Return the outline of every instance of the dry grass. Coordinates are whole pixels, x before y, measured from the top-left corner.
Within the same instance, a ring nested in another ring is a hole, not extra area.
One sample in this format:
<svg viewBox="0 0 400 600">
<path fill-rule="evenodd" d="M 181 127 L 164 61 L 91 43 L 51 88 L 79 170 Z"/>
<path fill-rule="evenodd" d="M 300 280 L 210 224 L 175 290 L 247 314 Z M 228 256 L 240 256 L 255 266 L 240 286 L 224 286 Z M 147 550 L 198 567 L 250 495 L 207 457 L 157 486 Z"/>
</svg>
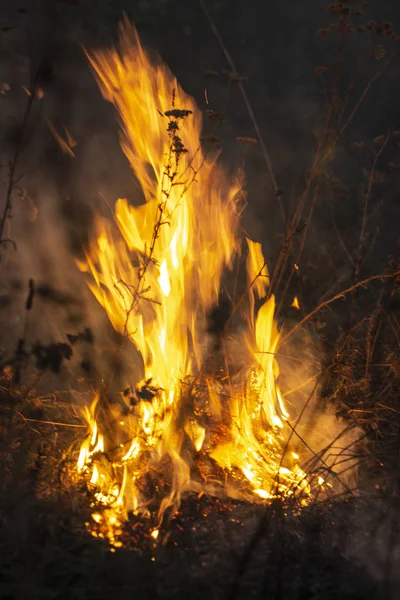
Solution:
<svg viewBox="0 0 400 600">
<path fill-rule="evenodd" d="M 290 515 L 290 506 L 279 501 L 267 509 L 234 506 L 249 532 L 227 530 L 218 522 L 232 519 L 221 507 L 222 517 L 211 511 L 212 525 L 190 520 L 184 503 L 182 519 L 166 547 L 156 550 L 145 541 L 142 552 L 131 553 L 121 550 L 111 555 L 102 541 L 91 538 L 85 531 L 91 501 L 84 484 L 75 477 L 75 461 L 85 428 L 72 395 L 60 392 L 38 397 L 34 381 L 22 368 L 20 381 L 16 383 L 14 358 L 5 366 L 0 381 L 0 556 L 1 599 L 48 598 L 104 599 L 118 591 L 118 598 L 131 598 L 135 592 L 144 597 L 202 597 L 211 590 L 215 598 L 230 597 L 263 597 L 336 598 L 335 574 L 348 565 L 342 555 L 349 536 L 360 534 L 344 528 L 350 510 L 348 505 L 315 504 L 301 521 Z M 326 315 L 340 301 L 340 327 L 324 335 L 325 363 L 317 378 L 323 390 L 321 402 L 332 404 L 339 416 L 365 432 L 368 443 L 358 457 L 366 476 L 374 482 L 372 503 L 381 503 L 383 513 L 400 494 L 400 373 L 399 260 L 391 255 L 383 273 L 371 273 L 368 264 L 368 229 L 374 224 L 371 202 L 386 152 L 397 142 L 398 132 L 386 131 L 365 159 L 368 176 L 367 187 L 361 199 L 361 220 L 355 244 L 344 238 L 331 213 L 339 244 L 351 266 L 351 277 L 345 286 L 336 286 L 289 330 L 284 328 L 283 341 L 302 329 L 321 339 Z M 364 101 L 377 81 L 384 76 L 398 54 L 396 33 L 385 24 L 360 23 L 360 14 L 348 14 L 346 6 L 329 10 L 336 22 L 319 32 L 320 37 L 338 35 L 338 52 L 332 67 L 317 67 L 328 97 L 326 115 L 305 187 L 294 205 L 279 191 L 268 152 L 241 80 L 237 81 L 248 109 L 285 222 L 284 240 L 273 263 L 271 289 L 280 298 L 280 315 L 285 326 L 286 303 L 292 291 L 302 287 L 293 264 L 301 264 L 315 210 L 331 177 L 337 148 L 343 143 Z M 375 56 L 377 67 L 355 100 L 351 93 L 351 83 L 343 81 L 342 68 L 347 38 L 356 33 L 380 35 L 395 46 L 381 65 L 383 55 Z M 394 578 L 392 567 L 398 522 L 390 515 L 385 541 L 387 550 L 378 573 L 383 582 L 382 597 L 391 597 Z M 0 246 L 11 240 L 4 235 L 21 150 L 18 145 L 8 182 L 5 211 L 0 222 Z M 366 592 L 364 571 L 355 567 L 358 588 L 340 597 L 362 598 Z M 336 534 L 322 532 L 335 518 L 344 527 L 335 551 L 328 549 Z M 200 2 L 235 75 L 236 68 L 205 6 Z M 344 474 L 356 455 L 346 446 L 339 457 Z M 186 574 L 169 565 L 172 550 L 185 562 Z M 213 541 L 223 552 L 224 565 L 220 568 L 217 556 L 203 547 Z M 330 187 L 332 206 L 339 200 L 339 192 Z M 294 578 L 293 588 L 285 587 L 289 572 Z M 195 527 L 204 528 L 203 539 L 193 533 Z M 321 468 L 319 455 L 308 469 Z M 370 582 L 369 598 L 380 592 Z M 334 565 L 331 580 L 326 573 L 328 562 Z M 155 555 L 166 574 L 162 576 L 154 561 Z M 377 520 L 381 512 L 365 507 Z M 343 586 L 350 585 L 350 574 L 344 575 Z M 327 576 L 333 589 L 323 588 Z M 140 546 L 145 537 L 131 538 Z M 27 119 L 34 101 L 28 100 Z M 253 576 L 253 583 L 246 580 L 246 571 Z M 265 556 L 269 556 L 269 567 L 265 567 Z M 179 526 L 184 532 L 179 538 Z"/>
</svg>

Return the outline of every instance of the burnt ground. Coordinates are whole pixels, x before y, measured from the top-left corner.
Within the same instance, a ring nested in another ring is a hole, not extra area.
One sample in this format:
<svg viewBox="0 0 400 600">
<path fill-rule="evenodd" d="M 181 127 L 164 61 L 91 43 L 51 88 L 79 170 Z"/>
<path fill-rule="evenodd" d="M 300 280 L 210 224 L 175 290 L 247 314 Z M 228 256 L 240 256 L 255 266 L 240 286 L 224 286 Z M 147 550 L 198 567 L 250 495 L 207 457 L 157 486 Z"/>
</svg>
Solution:
<svg viewBox="0 0 400 600">
<path fill-rule="evenodd" d="M 183 503 L 178 517 L 172 521 L 166 543 L 156 546 L 143 527 L 127 525 L 128 547 L 111 553 L 102 542 L 85 533 L 79 520 L 83 515 L 73 514 L 61 505 L 33 503 L 25 498 L 2 513 L 0 578 L 1 583 L 0 597 L 5 600 L 25 598 L 89 599 L 98 600 L 115 597 L 125 600 L 137 596 L 144 598 L 195 598 L 232 599 L 236 598 L 329 599 L 397 598 L 396 591 L 392 593 L 381 577 L 388 567 L 387 557 L 378 551 L 379 536 L 386 536 L 388 515 L 382 502 L 361 499 L 307 512 L 301 516 L 281 518 L 262 509 L 229 501 L 220 502 L 204 497 L 200 500 L 188 497 Z M 263 517 L 265 521 L 264 530 L 255 546 L 253 532 Z M 367 528 L 365 520 L 374 522 L 376 527 Z M 249 546 L 253 552 L 248 556 Z"/>
<path fill-rule="evenodd" d="M 6 383 L 3 378 L 1 404 L 0 566 L 0 596 L 2 600 L 43 599 L 104 600 L 111 597 L 127 599 L 137 596 L 144 598 L 209 598 L 229 600 L 252 598 L 292 600 L 309 599 L 398 599 L 398 544 L 399 510 L 398 500 L 388 485 L 366 482 L 350 496 L 332 498 L 295 511 L 287 504 L 276 503 L 269 507 L 226 499 L 190 494 L 184 497 L 179 512 L 163 525 L 156 542 L 150 535 L 155 523 L 145 519 L 129 518 L 120 537 L 125 547 L 111 551 L 107 541 L 90 536 L 84 523 L 91 522 L 91 497 L 87 490 L 85 481 L 77 476 L 75 462 L 82 435 L 72 428 L 80 422 L 63 397 L 38 397 L 26 390 L 27 396 L 5 394 Z M 70 428 L 59 426 L 62 422 L 71 424 Z"/>
</svg>

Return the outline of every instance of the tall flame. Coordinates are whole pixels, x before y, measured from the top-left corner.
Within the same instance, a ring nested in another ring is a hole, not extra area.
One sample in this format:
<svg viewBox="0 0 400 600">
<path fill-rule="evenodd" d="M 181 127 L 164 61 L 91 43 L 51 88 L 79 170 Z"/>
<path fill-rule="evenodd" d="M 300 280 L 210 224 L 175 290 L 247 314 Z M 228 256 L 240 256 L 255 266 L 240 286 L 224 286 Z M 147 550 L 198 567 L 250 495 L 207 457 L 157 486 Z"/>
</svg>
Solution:
<svg viewBox="0 0 400 600">
<path fill-rule="evenodd" d="M 117 480 L 118 493 L 107 506 L 119 505 L 121 497 L 127 510 L 146 513 L 152 498 L 143 482 L 147 471 L 163 468 L 170 481 L 167 488 L 159 485 L 159 519 L 168 507 L 177 508 L 183 490 L 207 488 L 207 472 L 215 462 L 231 476 L 230 487 L 242 487 L 244 495 L 255 494 L 260 498 L 268 498 L 276 492 L 291 494 L 297 485 L 308 488 L 303 473 L 294 458 L 289 466 L 282 465 L 284 423 L 288 416 L 277 384 L 278 370 L 275 354 L 279 336 L 274 320 L 274 296 L 267 298 L 268 273 L 260 245 L 248 240 L 247 275 L 248 279 L 247 344 L 252 360 L 237 381 L 210 375 L 205 366 L 207 314 L 218 301 L 223 273 L 233 262 L 241 247 L 238 230 L 237 187 L 230 185 L 214 158 L 210 158 L 200 145 L 202 118 L 194 100 L 183 91 L 167 67 L 151 60 L 142 47 L 134 29 L 126 22 L 121 26 L 119 48 L 90 54 L 89 58 L 104 97 L 116 107 L 122 123 L 122 148 L 142 189 L 145 202 L 134 207 L 125 199 L 116 200 L 114 224 L 102 217 L 96 219 L 97 235 L 79 268 L 91 274 L 90 288 L 116 330 L 130 339 L 143 358 L 144 376 L 131 395 L 131 410 L 119 423 L 121 443 L 105 439 L 109 446 L 121 450 L 113 452 L 109 475 L 102 474 L 112 489 Z M 96 459 L 100 439 L 93 406 L 86 414 L 92 435 L 82 447 L 78 468 L 90 471 L 90 480 L 96 487 L 99 477 Z M 197 452 L 203 468 L 196 480 L 194 461 Z M 279 487 L 273 487 L 278 476 Z"/>
<path fill-rule="evenodd" d="M 199 368 L 201 361 L 201 341 L 197 334 L 204 329 L 206 313 L 218 299 L 221 276 L 225 266 L 229 266 L 238 247 L 235 201 L 237 189 L 229 186 L 199 146 L 202 122 L 201 115 L 192 98 L 185 94 L 167 68 L 161 65 L 153 66 L 141 46 L 135 31 L 126 24 L 121 31 L 119 51 L 94 52 L 89 59 L 96 72 L 104 97 L 115 105 L 120 114 L 123 128 L 122 147 L 139 182 L 146 202 L 133 208 L 125 199 L 118 200 L 115 209 L 115 219 L 121 235 L 115 236 L 106 221 L 99 219 L 97 223 L 98 237 L 87 258 L 87 265 L 96 280 L 90 286 L 97 299 L 106 310 L 113 325 L 121 333 L 131 335 L 145 362 L 146 372 L 153 375 L 161 388 L 170 389 L 173 380 L 191 372 L 193 363 Z M 134 255 L 140 272 L 145 271 L 144 277 L 138 277 L 138 269 L 131 265 Z M 190 110 L 190 118 L 183 119 Z"/>
</svg>

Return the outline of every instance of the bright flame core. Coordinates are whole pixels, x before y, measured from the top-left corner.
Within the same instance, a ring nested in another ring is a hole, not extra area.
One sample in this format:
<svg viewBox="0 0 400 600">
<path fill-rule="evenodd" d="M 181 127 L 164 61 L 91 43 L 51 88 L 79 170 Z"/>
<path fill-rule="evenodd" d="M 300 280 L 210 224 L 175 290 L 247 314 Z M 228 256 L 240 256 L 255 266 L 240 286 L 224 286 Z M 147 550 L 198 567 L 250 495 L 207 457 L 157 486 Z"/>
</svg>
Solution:
<svg viewBox="0 0 400 600">
<path fill-rule="evenodd" d="M 140 44 L 136 33 L 128 23 L 123 23 L 118 49 L 91 53 L 89 57 L 104 97 L 117 108 L 122 122 L 122 147 L 143 192 L 145 203 L 133 207 L 124 199 L 116 200 L 114 225 L 105 218 L 96 218 L 97 235 L 79 268 L 91 274 L 90 288 L 116 330 L 130 339 L 143 357 L 144 376 L 130 396 L 131 407 L 118 423 L 116 439 L 105 439 L 96 420 L 97 397 L 85 414 L 91 433 L 82 446 L 78 464 L 79 471 L 88 472 L 99 502 L 110 511 L 104 518 L 97 511 L 93 516 L 95 523 L 102 521 L 112 541 L 120 521 L 112 511 L 133 511 L 138 514 L 149 514 L 151 505 L 158 507 L 160 521 L 167 508 L 177 509 L 183 490 L 215 491 L 218 487 L 226 493 L 267 500 L 277 494 L 290 495 L 300 488 L 308 494 L 308 484 L 294 454 L 283 465 L 287 413 L 277 382 L 279 371 L 275 356 L 279 335 L 274 319 L 275 304 L 273 295 L 267 299 L 268 273 L 260 245 L 248 240 L 247 279 L 246 342 L 251 360 L 236 378 L 212 376 L 205 367 L 207 348 L 207 314 L 218 302 L 223 272 L 231 267 L 240 250 L 238 223 L 237 188 L 229 184 L 222 171 L 200 146 L 202 115 L 191 97 L 185 94 L 167 67 L 152 63 Z M 148 475 L 162 470 L 162 476 L 150 490 Z M 216 486 L 212 470 L 225 473 Z M 106 444 L 108 461 L 103 458 Z"/>
</svg>

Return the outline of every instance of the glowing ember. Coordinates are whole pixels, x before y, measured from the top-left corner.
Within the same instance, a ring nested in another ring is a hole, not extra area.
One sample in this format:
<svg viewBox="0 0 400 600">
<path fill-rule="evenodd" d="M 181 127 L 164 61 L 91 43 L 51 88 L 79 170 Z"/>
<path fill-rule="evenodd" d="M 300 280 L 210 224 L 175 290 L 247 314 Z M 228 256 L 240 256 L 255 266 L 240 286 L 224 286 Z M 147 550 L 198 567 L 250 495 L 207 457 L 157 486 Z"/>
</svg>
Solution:
<svg viewBox="0 0 400 600">
<path fill-rule="evenodd" d="M 125 415 L 102 408 L 102 420 L 97 421 L 102 399 L 97 395 L 85 416 L 90 432 L 81 449 L 77 469 L 86 474 L 98 505 L 91 518 L 101 529 L 88 528 L 116 544 L 122 521 L 129 512 L 146 516 L 158 511 L 158 526 L 150 533 L 156 541 L 165 511 L 178 509 L 183 491 L 225 494 L 263 502 L 279 495 L 290 496 L 300 491 L 305 498 L 311 491 L 298 461 L 299 455 L 286 449 L 290 429 L 286 423 L 289 417 L 277 383 L 279 371 L 275 356 L 279 335 L 274 319 L 275 299 L 267 296 L 268 272 L 260 244 L 247 240 L 247 297 L 239 307 L 247 330 L 244 337 L 249 359 L 234 377 L 227 372 L 221 350 L 215 350 L 214 367 L 210 366 L 210 336 L 207 332 L 207 315 L 218 302 L 222 276 L 240 254 L 238 189 L 229 185 L 221 170 L 199 145 L 202 121 L 200 111 L 165 66 L 151 63 L 134 32 L 127 22 L 122 26 L 119 48 L 89 55 L 103 94 L 119 111 L 123 129 L 122 147 L 143 192 L 145 203 L 133 207 L 124 199 L 116 200 L 114 224 L 103 218 L 96 219 L 97 235 L 79 268 L 92 276 L 89 286 L 117 331 L 128 337 L 143 359 L 144 371 L 134 390 L 125 392 Z"/>
</svg>

